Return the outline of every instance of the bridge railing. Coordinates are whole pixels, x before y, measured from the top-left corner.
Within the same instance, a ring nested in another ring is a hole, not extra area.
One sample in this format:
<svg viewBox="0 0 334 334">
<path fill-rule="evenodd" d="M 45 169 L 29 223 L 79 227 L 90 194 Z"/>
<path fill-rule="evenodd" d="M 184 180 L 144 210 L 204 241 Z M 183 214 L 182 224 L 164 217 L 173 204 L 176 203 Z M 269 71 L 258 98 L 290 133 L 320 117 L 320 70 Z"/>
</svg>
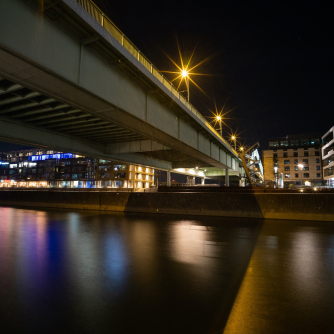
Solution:
<svg viewBox="0 0 334 334">
<path fill-rule="evenodd" d="M 236 153 L 232 147 L 210 124 L 190 102 L 179 92 L 177 90 L 166 78 L 136 47 L 118 28 L 102 11 L 93 1 L 89 0 L 74 0 L 77 2 L 101 25 L 128 51 L 143 65 L 176 97 L 202 121 L 207 128 L 218 136 L 230 150 Z"/>
</svg>

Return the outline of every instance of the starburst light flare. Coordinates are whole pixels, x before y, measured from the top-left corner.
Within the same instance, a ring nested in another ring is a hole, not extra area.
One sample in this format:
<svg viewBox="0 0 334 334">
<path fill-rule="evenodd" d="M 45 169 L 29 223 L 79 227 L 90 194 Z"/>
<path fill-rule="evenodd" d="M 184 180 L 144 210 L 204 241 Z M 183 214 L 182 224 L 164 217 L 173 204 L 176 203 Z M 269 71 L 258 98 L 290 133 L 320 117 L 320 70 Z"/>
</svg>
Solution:
<svg viewBox="0 0 334 334">
<path fill-rule="evenodd" d="M 209 98 L 209 97 L 205 92 L 191 77 L 196 75 L 201 76 L 214 76 L 211 74 L 206 74 L 193 72 L 194 69 L 211 59 L 215 54 L 212 55 L 206 58 L 195 65 L 191 66 L 196 47 L 194 49 L 192 52 L 188 62 L 186 64 L 184 61 L 178 41 L 177 40 L 178 51 L 181 65 L 179 66 L 172 58 L 165 54 L 168 58 L 176 67 L 178 71 L 160 71 L 166 73 L 176 74 L 177 76 L 170 81 L 172 83 L 175 81 L 179 80 L 176 90 L 178 91 L 184 81 L 186 87 L 187 95 L 188 102 L 190 98 L 190 82 L 194 84 L 201 92 Z"/>
</svg>

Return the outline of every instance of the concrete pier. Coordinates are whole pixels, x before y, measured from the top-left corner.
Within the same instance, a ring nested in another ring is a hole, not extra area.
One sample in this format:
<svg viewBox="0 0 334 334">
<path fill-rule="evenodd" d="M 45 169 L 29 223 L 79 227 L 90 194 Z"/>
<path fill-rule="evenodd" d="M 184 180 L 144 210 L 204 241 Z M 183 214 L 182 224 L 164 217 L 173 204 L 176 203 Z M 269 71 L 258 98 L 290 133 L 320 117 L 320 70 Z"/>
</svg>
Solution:
<svg viewBox="0 0 334 334">
<path fill-rule="evenodd" d="M 0 206 L 9 206 L 43 207 L 65 209 L 101 210 L 106 211 L 133 212 L 212 216 L 283 219 L 330 221 L 334 221 L 334 194 L 265 193 L 195 193 L 132 193 L 100 191 L 80 191 L 48 190 L 7 190 L 0 192 Z"/>
</svg>

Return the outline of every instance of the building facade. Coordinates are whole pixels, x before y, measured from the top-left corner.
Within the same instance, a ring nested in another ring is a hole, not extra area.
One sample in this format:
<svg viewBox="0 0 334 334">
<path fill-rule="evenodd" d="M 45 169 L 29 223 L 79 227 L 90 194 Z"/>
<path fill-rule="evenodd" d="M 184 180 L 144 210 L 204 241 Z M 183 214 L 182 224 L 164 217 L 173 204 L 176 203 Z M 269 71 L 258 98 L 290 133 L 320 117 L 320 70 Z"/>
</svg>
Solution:
<svg viewBox="0 0 334 334">
<path fill-rule="evenodd" d="M 322 162 L 320 151 L 321 151 L 321 136 L 317 134 L 311 135 L 295 135 L 278 138 L 273 138 L 269 140 L 268 150 L 263 150 L 263 157 L 264 183 L 265 187 L 287 188 L 291 185 L 302 185 L 317 186 L 322 185 L 323 181 Z"/>
<path fill-rule="evenodd" d="M 63 153 L 50 150 L 36 149 L 24 150 L 2 153 L 0 164 L 0 187 L 48 187 L 71 188 L 126 188 L 130 190 L 135 190 L 152 187 L 154 183 L 154 169 L 135 165 L 122 165 L 113 161 L 86 157 L 70 153 Z"/>
<path fill-rule="evenodd" d="M 323 174 L 323 178 L 326 183 L 327 186 L 332 187 L 334 188 L 334 125 L 326 134 L 322 136 L 322 156 Z"/>
</svg>

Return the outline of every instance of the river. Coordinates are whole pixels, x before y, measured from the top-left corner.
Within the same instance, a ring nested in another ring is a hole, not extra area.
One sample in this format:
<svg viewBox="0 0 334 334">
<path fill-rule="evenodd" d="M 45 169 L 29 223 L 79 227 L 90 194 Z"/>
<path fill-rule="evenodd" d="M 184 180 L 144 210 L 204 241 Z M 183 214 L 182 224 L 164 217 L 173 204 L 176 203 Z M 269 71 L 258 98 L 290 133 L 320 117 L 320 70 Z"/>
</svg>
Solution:
<svg viewBox="0 0 334 334">
<path fill-rule="evenodd" d="M 111 213 L 87 211 L 33 210 L 17 208 L 0 207 L 0 333 L 192 333 L 334 333 L 334 224 L 326 222 L 310 222 L 211 217 L 197 217 Z"/>
</svg>

